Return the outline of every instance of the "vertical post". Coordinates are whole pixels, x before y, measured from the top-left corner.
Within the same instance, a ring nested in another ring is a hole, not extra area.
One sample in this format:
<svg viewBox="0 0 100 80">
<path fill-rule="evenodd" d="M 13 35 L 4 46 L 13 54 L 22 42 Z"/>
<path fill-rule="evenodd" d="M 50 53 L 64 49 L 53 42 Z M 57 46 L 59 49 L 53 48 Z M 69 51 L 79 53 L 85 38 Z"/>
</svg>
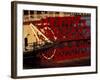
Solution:
<svg viewBox="0 0 100 80">
<path fill-rule="evenodd" d="M 31 20 L 30 17 L 30 11 L 28 11 L 29 22 Z"/>
<path fill-rule="evenodd" d="M 34 19 L 37 20 L 37 11 L 34 11 Z"/>
</svg>

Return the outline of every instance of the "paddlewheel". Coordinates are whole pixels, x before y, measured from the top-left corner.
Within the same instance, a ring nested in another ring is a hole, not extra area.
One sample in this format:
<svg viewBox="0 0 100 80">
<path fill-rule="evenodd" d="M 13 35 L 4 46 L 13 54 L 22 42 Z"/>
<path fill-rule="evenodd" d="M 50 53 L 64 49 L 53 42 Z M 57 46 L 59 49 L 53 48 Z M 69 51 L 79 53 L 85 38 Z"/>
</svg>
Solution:
<svg viewBox="0 0 100 80">
<path fill-rule="evenodd" d="M 90 32 L 91 34 L 90 27 L 90 26 L 87 19 L 84 18 L 86 17 L 79 15 L 78 16 L 74 16 L 56 17 L 47 17 L 39 20 L 33 21 L 32 20 L 29 24 L 32 29 L 33 29 L 36 34 L 37 38 L 38 36 L 37 43 L 38 47 L 34 46 L 37 48 L 33 48 L 33 52 L 34 52 L 39 55 L 38 56 L 40 60 L 39 61 L 39 67 L 44 67 L 42 68 L 48 67 L 52 67 L 69 66 L 89 66 L 90 64 L 91 42 L 91 37 Z M 90 20 L 90 16 L 88 16 L 89 18 Z"/>
</svg>

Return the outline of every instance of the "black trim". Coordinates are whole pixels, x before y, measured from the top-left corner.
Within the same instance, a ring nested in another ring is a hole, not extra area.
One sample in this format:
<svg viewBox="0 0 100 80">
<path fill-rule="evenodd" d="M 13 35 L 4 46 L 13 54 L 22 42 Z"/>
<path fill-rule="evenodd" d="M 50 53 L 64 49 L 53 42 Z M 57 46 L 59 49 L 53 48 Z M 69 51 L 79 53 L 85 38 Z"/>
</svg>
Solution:
<svg viewBox="0 0 100 80">
<path fill-rule="evenodd" d="M 14 2 L 12 2 L 11 5 L 11 77 L 13 78 L 17 77 L 17 40 L 16 42 L 17 38 L 17 20 L 16 15 L 17 17 L 17 11 L 16 13 L 17 9 L 16 5 L 18 5 Z"/>
<path fill-rule="evenodd" d="M 65 7 L 63 6 L 67 7 L 65 6 L 72 7 L 78 7 L 81 8 L 79 7 L 88 8 L 96 8 L 98 6 L 94 6 L 90 5 L 92 6 L 86 5 L 78 5 L 68 4 L 64 4 L 52 3 L 46 3 L 38 2 L 34 2 L 22 1 L 11 1 L 14 2 L 17 4 L 27 4 L 34 5 L 32 4 L 37 5 L 41 5 L 54 6 L 60 6 Z"/>
</svg>

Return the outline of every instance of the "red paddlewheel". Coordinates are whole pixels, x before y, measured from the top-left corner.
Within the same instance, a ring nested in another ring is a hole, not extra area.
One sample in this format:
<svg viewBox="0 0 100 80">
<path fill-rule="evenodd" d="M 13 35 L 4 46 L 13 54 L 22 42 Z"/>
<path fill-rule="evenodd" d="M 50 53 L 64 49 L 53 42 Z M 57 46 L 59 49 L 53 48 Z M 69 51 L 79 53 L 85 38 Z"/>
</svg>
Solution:
<svg viewBox="0 0 100 80">
<path fill-rule="evenodd" d="M 54 64 L 61 62 L 63 63 L 64 62 L 67 60 L 67 61 L 72 60 L 77 60 L 75 59 L 79 60 L 85 58 L 90 58 L 90 46 L 91 48 L 90 42 L 91 44 L 90 39 L 90 26 L 87 26 L 86 21 L 87 20 L 81 20 L 81 16 L 77 16 L 79 17 L 49 17 L 45 19 L 43 19 L 39 21 L 34 21 L 33 24 L 36 25 L 39 30 L 51 41 L 56 45 L 54 46 L 53 47 L 46 50 L 42 52 L 40 52 L 40 54 L 41 64 L 45 65 L 49 65 Z M 56 43 L 58 44 L 55 44 Z"/>
</svg>

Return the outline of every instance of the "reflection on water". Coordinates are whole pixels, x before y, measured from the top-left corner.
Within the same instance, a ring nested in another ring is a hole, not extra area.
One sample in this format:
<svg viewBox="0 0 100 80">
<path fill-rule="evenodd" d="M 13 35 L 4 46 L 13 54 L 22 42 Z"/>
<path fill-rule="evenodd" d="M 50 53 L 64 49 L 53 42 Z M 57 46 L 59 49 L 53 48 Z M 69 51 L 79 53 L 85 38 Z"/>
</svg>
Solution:
<svg viewBox="0 0 100 80">
<path fill-rule="evenodd" d="M 23 67 L 24 69 L 39 68 L 57 67 L 62 67 L 77 66 L 90 66 L 90 40 L 87 39 L 87 40 L 70 41 L 66 41 L 60 42 L 50 43 L 43 45 L 39 46 L 38 44 L 39 47 L 34 46 L 36 47 L 31 50 L 33 51 L 25 51 L 23 55 L 24 55 L 23 58 Z"/>
</svg>

